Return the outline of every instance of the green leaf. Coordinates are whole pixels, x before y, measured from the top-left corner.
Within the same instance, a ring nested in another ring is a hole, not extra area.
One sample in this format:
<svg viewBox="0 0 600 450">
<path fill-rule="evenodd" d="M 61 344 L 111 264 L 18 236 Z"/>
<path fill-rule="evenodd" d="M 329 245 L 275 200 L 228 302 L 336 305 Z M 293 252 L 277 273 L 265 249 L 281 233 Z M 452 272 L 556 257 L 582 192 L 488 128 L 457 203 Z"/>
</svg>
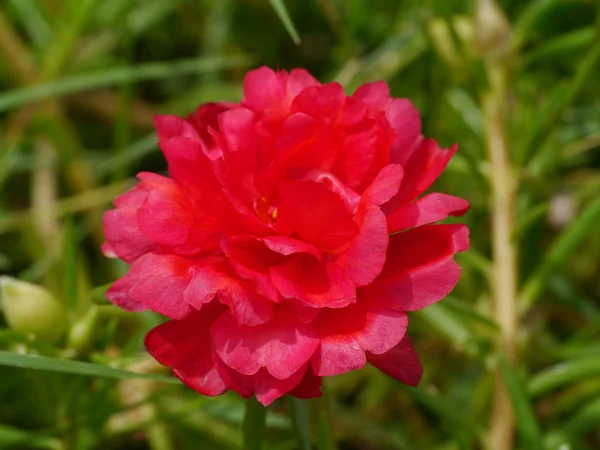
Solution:
<svg viewBox="0 0 600 450">
<path fill-rule="evenodd" d="M 545 289 L 547 280 L 566 259 L 581 243 L 589 234 L 590 231 L 596 228 L 600 217 L 600 196 L 591 203 L 584 210 L 561 234 L 555 241 L 545 256 L 541 264 L 523 287 L 522 296 L 525 305 L 531 305 Z"/>
<path fill-rule="evenodd" d="M 539 450 L 543 448 L 541 431 L 528 398 L 527 397 L 518 376 L 512 369 L 504 357 L 499 358 L 499 365 L 511 399 L 516 419 L 516 426 L 524 444 L 524 448 L 532 450 Z"/>
<path fill-rule="evenodd" d="M 461 430 L 477 437 L 480 433 L 480 429 L 467 417 L 457 410 L 456 405 L 440 396 L 436 396 L 427 392 L 422 389 L 414 388 L 398 383 L 394 383 L 395 387 L 405 392 L 417 402 L 444 421 Z"/>
<path fill-rule="evenodd" d="M 63 445 L 60 440 L 49 436 L 45 436 L 28 431 L 23 430 L 6 425 L 0 423 L 0 448 L 6 449 L 11 448 L 24 448 L 57 450 L 64 449 Z"/>
<path fill-rule="evenodd" d="M 530 132 L 525 138 L 519 152 L 519 159 L 521 163 L 528 163 L 535 154 L 536 150 L 541 148 L 546 138 L 551 135 L 550 131 L 567 107 L 571 104 L 592 74 L 594 74 L 600 59 L 600 40 L 588 52 L 581 60 L 573 76 L 567 81 L 556 87 L 553 91 L 550 97 L 540 109 L 540 113 L 534 117 L 534 122 Z"/>
<path fill-rule="evenodd" d="M 562 386 L 579 381 L 585 378 L 595 376 L 600 376 L 600 358 L 596 357 L 584 357 L 562 362 L 540 372 L 531 378 L 527 386 L 528 394 L 532 397 L 536 397 Z"/>
<path fill-rule="evenodd" d="M 563 55 L 572 54 L 579 51 L 586 46 L 592 44 L 595 35 L 595 31 L 593 27 L 588 27 L 577 29 L 571 32 L 561 34 L 554 38 L 548 40 L 535 47 L 535 49 L 528 55 L 524 57 L 527 65 L 553 57 L 558 57 Z"/>
<path fill-rule="evenodd" d="M 514 25 L 512 35 L 512 46 L 515 51 L 522 47 L 529 37 L 534 27 L 541 19 L 552 8 L 560 2 L 560 0 L 535 0 L 528 3 L 518 17 Z"/>
<path fill-rule="evenodd" d="M 303 450 L 312 450 L 311 438 L 310 415 L 308 405 L 308 400 L 300 399 L 294 397 L 288 396 L 288 400 L 294 427 L 299 443 L 299 448 Z"/>
<path fill-rule="evenodd" d="M 143 379 L 174 384 L 178 384 L 181 382 L 173 377 L 155 374 L 138 373 L 87 362 L 67 360 L 43 356 L 21 354 L 5 351 L 0 351 L 0 365 L 30 369 L 50 371 L 78 375 L 122 379 Z"/>
<path fill-rule="evenodd" d="M 170 62 L 163 62 L 140 64 L 133 67 L 117 67 L 93 73 L 75 75 L 63 78 L 55 82 L 39 84 L 31 87 L 8 91 L 0 95 L 0 112 L 21 106 L 21 105 L 46 99 L 128 82 L 166 78 L 188 74 L 207 72 L 247 66 L 250 62 L 249 58 L 242 56 L 232 56 L 228 57 L 219 57 L 186 59 Z"/>
<path fill-rule="evenodd" d="M 276 13 L 280 19 L 287 31 L 296 45 L 300 45 L 301 41 L 300 37 L 293 23 L 283 0 L 269 0 L 269 2 Z"/>
<path fill-rule="evenodd" d="M 261 450 L 263 446 L 266 424 L 267 408 L 262 405 L 253 397 L 246 400 L 246 408 L 243 425 L 242 423 L 243 446 L 244 450 Z"/>
</svg>

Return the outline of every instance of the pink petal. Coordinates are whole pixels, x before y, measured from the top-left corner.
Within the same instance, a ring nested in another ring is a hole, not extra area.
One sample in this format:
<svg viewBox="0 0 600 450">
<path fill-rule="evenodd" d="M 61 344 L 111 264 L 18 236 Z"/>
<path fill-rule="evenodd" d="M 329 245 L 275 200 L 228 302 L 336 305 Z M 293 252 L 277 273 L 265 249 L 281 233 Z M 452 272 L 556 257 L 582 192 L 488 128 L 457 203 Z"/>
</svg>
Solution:
<svg viewBox="0 0 600 450">
<path fill-rule="evenodd" d="M 347 248 L 336 258 L 335 263 L 356 286 L 364 286 L 369 284 L 380 274 L 386 259 L 386 252 L 389 238 L 385 215 L 376 205 L 369 205 L 366 209 L 360 212 L 356 219 L 359 223 L 359 233 L 349 244 Z"/>
<path fill-rule="evenodd" d="M 311 364 L 317 376 L 331 376 L 362 368 L 367 360 L 365 355 L 366 351 L 378 354 L 384 353 L 398 344 L 405 334 L 408 322 L 405 313 L 385 309 L 375 301 L 360 299 L 356 303 L 345 308 L 333 310 L 324 310 L 319 316 L 319 334 L 321 338 L 321 346 L 311 359 Z"/>
<path fill-rule="evenodd" d="M 364 192 L 361 199 L 361 204 L 374 204 L 380 206 L 390 200 L 398 191 L 405 172 L 399 164 L 390 164 L 382 169 L 368 188 Z"/>
<path fill-rule="evenodd" d="M 197 206 L 207 209 L 212 205 L 219 195 L 221 189 L 214 174 L 212 161 L 206 156 L 199 143 L 183 137 L 176 137 L 159 143 L 162 149 L 168 164 L 171 177 L 182 185 L 189 195 L 191 202 Z"/>
<path fill-rule="evenodd" d="M 356 286 L 336 263 L 321 263 L 309 255 L 296 254 L 280 265 L 270 268 L 271 280 L 284 297 L 291 299 L 297 299 L 310 306 L 317 307 L 341 308 L 355 302 L 356 296 Z"/>
<path fill-rule="evenodd" d="M 228 387 L 235 391 L 243 397 L 248 398 L 254 394 L 259 402 L 265 406 L 267 406 L 277 399 L 288 393 L 301 383 L 307 370 L 307 363 L 287 378 L 281 380 L 274 377 L 263 367 L 256 374 L 250 375 L 244 375 L 231 369 L 222 363 L 219 366 L 220 372 Z"/>
<path fill-rule="evenodd" d="M 226 264 L 214 264 L 209 266 L 197 266 L 192 268 L 191 273 L 192 278 L 184 293 L 184 298 L 186 302 L 198 309 L 217 296 L 221 302 L 229 307 L 230 312 L 239 324 L 245 324 L 251 326 L 258 325 L 270 320 L 274 313 L 274 304 L 266 298 L 256 293 L 249 281 L 238 279 Z"/>
<path fill-rule="evenodd" d="M 183 320 L 171 320 L 151 330 L 145 337 L 145 345 L 149 353 L 162 364 L 172 368 L 175 375 L 191 388 L 207 396 L 215 396 L 223 394 L 228 388 L 219 374 L 212 355 L 210 332 L 210 326 L 220 312 L 220 308 L 211 307 L 192 314 Z"/>
<path fill-rule="evenodd" d="M 207 154 L 219 153 L 221 150 L 216 148 L 216 143 L 210 131 L 211 130 L 219 131 L 219 115 L 228 110 L 239 106 L 233 103 L 221 102 L 215 103 L 207 103 L 200 106 L 192 113 L 188 116 L 187 120 L 196 130 Z"/>
<path fill-rule="evenodd" d="M 292 396 L 299 398 L 305 399 L 317 397 L 321 396 L 322 377 L 316 376 L 313 371 L 311 366 L 309 365 L 304 376 L 299 384 L 293 389 L 288 393 Z"/>
<path fill-rule="evenodd" d="M 432 139 L 427 139 L 416 149 L 407 162 L 403 165 L 404 169 L 404 176 L 398 194 L 384 206 L 384 211 L 388 214 L 404 204 L 411 202 L 429 188 L 434 181 L 439 177 L 456 151 L 457 147 L 456 145 L 449 149 L 440 149 L 439 145 Z"/>
<path fill-rule="evenodd" d="M 294 68 L 296 69 L 292 69 L 289 75 L 287 85 L 290 93 L 292 97 L 295 97 L 306 88 L 320 85 L 319 81 L 314 78 L 309 72 L 304 69 Z"/>
<path fill-rule="evenodd" d="M 107 242 L 104 250 L 112 253 L 128 263 L 132 263 L 136 259 L 142 255 L 157 249 L 158 245 L 147 235 L 142 232 L 138 226 L 137 215 L 139 209 L 146 201 L 149 193 L 143 184 L 139 184 L 131 190 L 117 197 L 115 201 L 116 209 L 110 210 L 105 213 L 103 217 L 103 227 Z"/>
<path fill-rule="evenodd" d="M 125 310 L 135 312 L 147 310 L 147 306 L 132 299 L 129 294 L 129 290 L 131 289 L 131 281 L 128 276 L 124 276 L 111 285 L 105 295 L 105 297 L 115 305 Z"/>
<path fill-rule="evenodd" d="M 288 106 L 291 101 L 286 92 L 287 78 L 287 72 L 281 72 L 278 73 L 267 67 L 264 66 L 247 73 L 244 79 L 244 98 L 241 105 L 247 106 L 254 111 L 263 111 L 273 109 L 277 109 Z"/>
<path fill-rule="evenodd" d="M 223 362 L 233 369 L 245 375 L 254 375 L 261 367 L 265 367 L 271 375 L 278 379 L 282 380 L 289 377 L 306 363 L 317 347 L 319 342 L 314 324 L 300 322 L 294 317 L 289 308 L 281 307 L 276 312 L 274 318 L 269 322 L 252 327 L 238 324 L 233 316 L 226 311 L 212 326 L 212 335 L 216 351 Z"/>
<path fill-rule="evenodd" d="M 404 166 L 413 153 L 418 147 L 422 139 L 421 132 L 421 124 L 419 112 L 408 99 L 394 99 L 388 106 L 386 112 L 386 117 L 392 128 L 396 133 L 396 138 L 392 146 L 390 157 L 390 162 L 398 163 Z"/>
<path fill-rule="evenodd" d="M 389 90 L 387 83 L 383 81 L 377 81 L 361 85 L 352 96 L 359 99 L 367 106 L 370 114 L 373 114 L 384 110 L 391 101 Z"/>
<path fill-rule="evenodd" d="M 319 183 L 308 181 L 288 181 L 279 185 L 279 190 L 282 202 L 278 209 L 277 222 L 277 227 L 282 233 L 287 234 L 294 232 L 302 239 L 325 249 L 333 250 L 350 241 L 358 233 L 358 228 L 351 215 L 346 209 L 343 201 L 335 194 Z"/>
<path fill-rule="evenodd" d="M 445 219 L 448 215 L 457 216 L 464 215 L 470 206 L 466 200 L 456 197 L 439 193 L 431 193 L 419 199 L 414 202 L 404 206 L 387 216 L 387 220 L 389 232 L 392 233 L 405 229 L 417 227 Z"/>
<path fill-rule="evenodd" d="M 452 260 L 455 253 L 467 250 L 469 244 L 468 229 L 465 225 L 427 225 L 390 236 L 387 261 L 381 274 L 375 282 L 360 291 L 368 298 L 386 302 L 389 308 L 400 311 L 411 311 L 424 308 L 448 295 L 457 283 L 460 275 L 460 267 Z"/>
<path fill-rule="evenodd" d="M 173 255 L 164 255 L 149 253 L 134 261 L 127 275 L 131 282 L 132 287 L 129 291 L 129 295 L 133 300 L 146 306 L 154 311 L 174 319 L 184 319 L 192 310 L 189 304 L 184 301 L 183 293 L 190 280 L 189 273 L 192 261 Z"/>
<path fill-rule="evenodd" d="M 228 258 L 233 270 L 242 278 L 253 281 L 257 292 L 275 302 L 283 302 L 281 295 L 272 282 L 270 274 L 270 267 L 283 263 L 284 256 L 268 249 L 263 242 L 251 237 L 238 236 L 238 237 L 223 238 L 221 242 L 221 247 Z"/>
<path fill-rule="evenodd" d="M 298 253 L 304 253 L 312 255 L 318 260 L 322 259 L 323 255 L 319 249 L 312 245 L 302 241 L 285 236 L 268 236 L 257 239 L 264 243 L 267 248 L 279 254 L 287 256 Z"/>
<path fill-rule="evenodd" d="M 423 369 L 419 361 L 417 353 L 413 347 L 409 337 L 405 336 L 399 344 L 388 352 L 379 355 L 373 354 L 368 354 L 367 358 L 369 363 L 388 375 L 405 384 L 416 387 L 418 385 L 422 375 Z"/>
<path fill-rule="evenodd" d="M 149 191 L 147 200 L 136 213 L 139 227 L 144 233 L 161 246 L 183 254 L 192 254 L 200 250 L 189 245 L 190 230 L 195 221 L 193 207 L 188 196 L 176 182 L 168 178 L 152 173 L 143 172 L 138 175 Z"/>
<path fill-rule="evenodd" d="M 199 134 L 192 124 L 185 120 L 177 116 L 169 115 L 157 115 L 153 117 L 159 140 L 160 141 L 164 142 L 176 137 L 182 137 L 194 140 L 199 140 Z"/>
</svg>

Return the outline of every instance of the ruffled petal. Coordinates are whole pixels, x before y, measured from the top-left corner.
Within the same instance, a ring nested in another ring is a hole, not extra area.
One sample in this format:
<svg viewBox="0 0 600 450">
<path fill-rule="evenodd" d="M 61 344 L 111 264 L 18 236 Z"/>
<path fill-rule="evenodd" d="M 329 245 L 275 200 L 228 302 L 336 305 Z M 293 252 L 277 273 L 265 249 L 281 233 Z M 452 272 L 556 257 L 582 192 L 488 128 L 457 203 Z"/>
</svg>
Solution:
<svg viewBox="0 0 600 450">
<path fill-rule="evenodd" d="M 390 162 L 400 164 L 404 166 L 422 141 L 420 116 L 419 112 L 408 99 L 394 99 L 389 104 L 386 110 L 386 117 L 392 128 L 396 134 L 396 138 L 390 150 Z"/>
<path fill-rule="evenodd" d="M 217 264 L 193 267 L 191 271 L 191 280 L 184 292 L 184 300 L 197 309 L 201 309 L 203 305 L 209 302 L 216 296 L 221 302 L 229 307 L 230 312 L 235 318 L 238 323 L 253 326 L 269 321 L 274 315 L 274 303 L 255 292 L 251 283 L 245 280 L 240 280 L 226 264 Z"/>
<path fill-rule="evenodd" d="M 417 354 L 408 336 L 405 336 L 403 340 L 395 347 L 387 352 L 379 355 L 371 353 L 367 355 L 368 362 L 390 376 L 405 384 L 415 387 L 419 384 L 423 370 Z"/>
<path fill-rule="evenodd" d="M 389 238 L 387 225 L 385 216 L 377 206 L 369 205 L 366 210 L 362 210 L 356 218 L 360 226 L 358 235 L 350 242 L 348 246 L 336 259 L 335 263 L 356 286 L 364 286 L 370 284 L 380 273 L 385 263 Z"/>
<path fill-rule="evenodd" d="M 148 190 L 148 196 L 146 201 L 137 212 L 137 219 L 140 230 L 158 244 L 175 252 L 181 252 L 185 254 L 191 254 L 200 249 L 190 248 L 189 243 L 190 230 L 195 221 L 193 205 L 183 189 L 174 180 L 151 173 L 144 172 L 137 175 Z"/>
<path fill-rule="evenodd" d="M 353 95 L 353 97 L 360 99 L 367 107 L 371 114 L 377 113 L 385 110 L 388 105 L 391 101 L 388 84 L 383 81 L 374 81 L 376 82 L 367 83 L 360 86 Z"/>
<path fill-rule="evenodd" d="M 116 256 L 128 263 L 131 263 L 140 256 L 144 254 L 158 249 L 158 245 L 148 236 L 141 231 L 138 225 L 137 214 L 140 207 L 146 202 L 148 195 L 148 190 L 141 184 L 138 185 L 124 194 L 118 196 L 114 203 L 116 208 L 105 212 L 103 219 L 103 225 L 104 233 L 107 241 L 102 251 L 109 256 Z"/>
<path fill-rule="evenodd" d="M 387 309 L 376 301 L 369 299 L 359 299 L 356 303 L 340 310 L 324 310 L 319 316 L 319 335 L 321 339 L 320 347 L 310 360 L 316 375 L 323 376 L 331 376 L 362 368 L 367 361 L 365 352 L 369 351 L 376 354 L 384 353 L 398 344 L 405 335 L 408 321 L 405 313 Z"/>
<path fill-rule="evenodd" d="M 148 351 L 157 361 L 166 366 L 171 367 L 175 375 L 191 388 L 207 396 L 214 396 L 221 395 L 227 390 L 227 386 L 220 375 L 212 355 L 212 346 L 210 334 L 210 326 L 222 309 L 212 306 L 210 308 L 206 308 L 201 312 L 195 312 L 182 320 L 171 320 L 151 330 L 145 337 L 145 345 Z"/>
<path fill-rule="evenodd" d="M 212 327 L 212 335 L 216 351 L 225 364 L 244 375 L 252 375 L 258 372 L 261 367 L 265 367 L 272 376 L 278 379 L 283 380 L 289 377 L 306 363 L 314 352 L 319 343 L 315 325 L 311 323 L 302 323 L 295 318 L 291 309 L 280 307 L 271 321 L 254 327 L 238 324 L 233 316 L 227 312 L 222 314 Z"/>
<path fill-rule="evenodd" d="M 458 281 L 461 270 L 453 259 L 455 253 L 467 250 L 469 245 L 469 229 L 463 225 L 427 225 L 390 236 L 387 259 L 383 271 L 375 282 L 361 290 L 361 294 L 368 298 L 386 302 L 389 308 L 400 311 L 412 311 L 421 309 L 441 299 L 450 293 Z"/>
<path fill-rule="evenodd" d="M 160 141 L 164 142 L 176 137 L 182 137 L 194 140 L 199 140 L 200 137 L 195 127 L 187 121 L 177 116 L 169 115 L 157 115 L 153 117 L 159 140 Z"/>
<path fill-rule="evenodd" d="M 432 223 L 442 220 L 450 215 L 455 216 L 460 216 L 466 213 L 469 208 L 468 202 L 461 198 L 439 193 L 431 193 L 419 199 L 414 202 L 404 206 L 387 216 L 387 221 L 389 232 L 391 233 Z"/>
<path fill-rule="evenodd" d="M 279 189 L 282 201 L 278 209 L 277 220 L 277 227 L 280 232 L 287 234 L 294 232 L 302 239 L 324 249 L 333 250 L 350 241 L 358 233 L 358 227 L 353 218 L 351 213 L 346 210 L 344 203 L 338 196 L 321 184 L 310 181 L 291 181 L 280 184 Z"/>
<path fill-rule="evenodd" d="M 129 294 L 129 290 L 131 289 L 132 285 L 131 281 L 128 276 L 124 276 L 111 285 L 111 287 L 106 292 L 105 296 L 110 302 L 119 307 L 128 311 L 135 312 L 143 311 L 148 309 L 147 306 L 133 299 Z"/>
<path fill-rule="evenodd" d="M 400 206 L 411 202 L 428 189 L 435 180 L 440 176 L 457 149 L 456 145 L 449 149 L 441 149 L 437 143 L 432 139 L 427 139 L 413 152 L 407 162 L 403 165 L 404 169 L 404 176 L 398 194 L 385 205 L 383 209 L 388 214 L 394 211 Z"/>
<path fill-rule="evenodd" d="M 269 268 L 272 282 L 282 295 L 288 299 L 297 299 L 309 306 L 320 308 L 324 307 L 333 308 L 341 308 L 356 301 L 356 286 L 335 262 L 320 262 L 310 255 L 297 254 L 288 258 L 283 264 Z"/>
<path fill-rule="evenodd" d="M 165 255 L 149 253 L 136 260 L 132 265 L 127 275 L 132 284 L 128 295 L 135 301 L 146 306 L 154 311 L 174 319 L 184 319 L 192 310 L 191 306 L 184 300 L 183 293 L 190 280 L 189 272 L 192 265 L 192 261 L 173 255 Z"/>
<path fill-rule="evenodd" d="M 322 377 L 316 376 L 313 371 L 311 366 L 309 365 L 307 370 L 303 377 L 301 382 L 293 389 L 288 393 L 295 397 L 305 399 L 317 397 L 321 396 Z"/>
</svg>

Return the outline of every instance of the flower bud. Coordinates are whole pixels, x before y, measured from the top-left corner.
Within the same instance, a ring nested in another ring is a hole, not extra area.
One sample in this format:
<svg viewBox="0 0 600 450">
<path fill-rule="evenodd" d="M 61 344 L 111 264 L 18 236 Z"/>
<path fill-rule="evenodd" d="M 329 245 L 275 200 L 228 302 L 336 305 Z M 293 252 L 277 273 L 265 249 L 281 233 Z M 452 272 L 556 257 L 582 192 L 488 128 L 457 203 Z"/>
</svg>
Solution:
<svg viewBox="0 0 600 450">
<path fill-rule="evenodd" d="M 12 329 L 21 332 L 34 334 L 50 343 L 56 343 L 61 337 L 66 329 L 67 319 L 66 311 L 62 304 L 54 298 L 50 292 L 43 288 L 34 284 L 9 277 L 3 275 L 0 279 L 0 305 L 7 323 Z"/>
<path fill-rule="evenodd" d="M 492 59 L 504 56 L 508 52 L 511 29 L 509 22 L 506 16 L 495 0 L 479 0 L 477 4 L 476 21 L 476 43 L 479 53 L 486 58 Z"/>
</svg>

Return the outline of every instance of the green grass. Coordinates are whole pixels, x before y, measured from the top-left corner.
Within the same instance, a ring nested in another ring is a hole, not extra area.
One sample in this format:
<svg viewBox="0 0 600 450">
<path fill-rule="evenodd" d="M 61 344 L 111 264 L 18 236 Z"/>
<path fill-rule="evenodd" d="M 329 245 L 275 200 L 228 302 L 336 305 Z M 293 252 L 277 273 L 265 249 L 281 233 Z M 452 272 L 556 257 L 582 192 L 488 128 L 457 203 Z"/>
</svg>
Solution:
<svg viewBox="0 0 600 450">
<path fill-rule="evenodd" d="M 497 383 L 505 383 L 503 413 L 515 438 L 512 448 L 527 450 L 600 449 L 600 278 L 600 69 L 600 8 L 596 2 L 581 0 L 496 0 L 508 26 L 498 40 L 488 38 L 499 18 L 477 29 L 477 0 L 287 0 L 283 1 L 185 0 L 5 0 L 0 7 L 0 272 L 44 287 L 67 308 L 67 331 L 56 344 L 11 328 L 0 310 L 0 449 L 140 449 L 241 449 L 243 436 L 260 426 L 262 410 L 254 411 L 243 428 L 244 402 L 232 393 L 215 399 L 197 396 L 147 356 L 142 345 L 144 333 L 163 320 L 153 313 L 128 314 L 102 302 L 105 287 L 127 268 L 101 256 L 102 214 L 117 194 L 133 184 L 136 172 L 166 170 L 153 133 L 152 116 L 157 113 L 187 114 L 198 104 L 214 100 L 239 100 L 244 72 L 262 63 L 275 68 L 305 67 L 323 82 L 338 80 L 350 92 L 363 82 L 381 79 L 388 81 L 393 96 L 409 98 L 422 112 L 424 132 L 446 146 L 458 142 L 459 151 L 437 184 L 438 190 L 469 199 L 472 208 L 464 218 L 471 230 L 472 251 L 457 258 L 464 274 L 450 298 L 428 309 L 410 315 L 410 332 L 426 371 L 417 389 L 401 386 L 371 368 L 327 380 L 327 397 L 317 402 L 279 401 L 268 411 L 264 448 L 279 450 L 316 448 L 438 450 L 489 449 Z M 515 341 L 503 342 L 506 325 L 498 314 L 498 264 L 493 251 L 494 185 L 500 189 L 513 183 L 511 233 L 501 243 L 516 250 L 517 287 L 511 299 L 517 311 Z M 495 124 L 501 128 L 510 179 L 501 179 L 487 149 Z"/>
</svg>

